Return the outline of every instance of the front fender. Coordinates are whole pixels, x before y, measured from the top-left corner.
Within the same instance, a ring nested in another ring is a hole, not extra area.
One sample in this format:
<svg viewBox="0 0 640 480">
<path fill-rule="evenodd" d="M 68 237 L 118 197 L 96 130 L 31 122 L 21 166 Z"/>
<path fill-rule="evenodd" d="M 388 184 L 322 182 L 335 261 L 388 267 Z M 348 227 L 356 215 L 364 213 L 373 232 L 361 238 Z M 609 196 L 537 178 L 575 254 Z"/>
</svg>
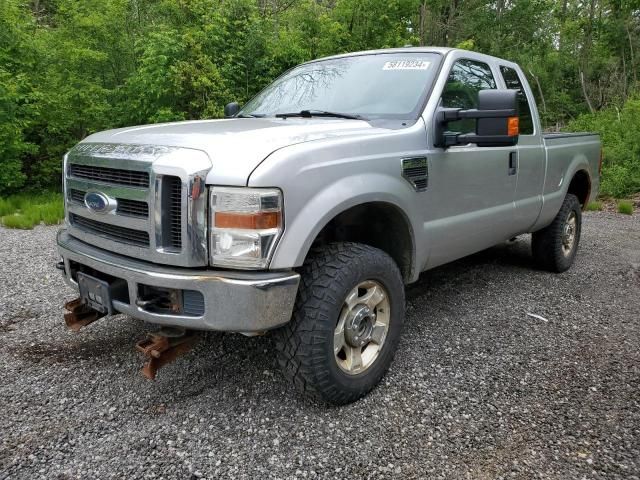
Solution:
<svg viewBox="0 0 640 480">
<path fill-rule="evenodd" d="M 426 137 L 423 122 L 402 129 L 371 128 L 366 134 L 350 135 L 292 145 L 274 152 L 253 171 L 248 181 L 247 186 L 282 188 L 284 199 L 284 231 L 270 264 L 270 269 L 288 269 L 302 265 L 313 242 L 322 229 L 337 215 L 355 206 L 373 202 L 387 203 L 401 212 L 411 233 L 412 255 L 411 266 L 412 278 L 417 275 L 426 260 L 428 240 L 424 234 L 424 193 L 416 192 L 411 184 L 402 177 L 402 159 L 425 155 Z"/>
<path fill-rule="evenodd" d="M 277 247 L 271 263 L 271 269 L 289 268 L 302 265 L 313 242 L 322 229 L 336 216 L 354 206 L 372 202 L 387 203 L 394 206 L 403 213 L 410 232 L 412 249 L 411 256 L 413 260 L 412 271 L 415 271 L 416 260 L 416 256 L 415 227 L 420 221 L 412 210 L 411 200 L 416 194 L 405 181 L 397 177 L 379 173 L 365 173 L 342 178 L 326 186 L 309 199 L 293 218 L 285 217 L 285 232 Z"/>
</svg>

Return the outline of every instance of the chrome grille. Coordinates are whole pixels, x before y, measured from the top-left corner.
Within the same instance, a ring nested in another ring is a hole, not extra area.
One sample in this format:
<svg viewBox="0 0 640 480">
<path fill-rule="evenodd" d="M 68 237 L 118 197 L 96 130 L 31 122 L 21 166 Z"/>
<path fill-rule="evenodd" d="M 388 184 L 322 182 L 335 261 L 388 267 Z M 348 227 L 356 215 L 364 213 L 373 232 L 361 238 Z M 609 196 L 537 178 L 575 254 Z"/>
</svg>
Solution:
<svg viewBox="0 0 640 480">
<path fill-rule="evenodd" d="M 82 204 L 84 203 L 84 196 L 86 192 L 75 189 L 70 189 L 69 194 L 69 199 L 77 203 Z"/>
<path fill-rule="evenodd" d="M 117 198 L 117 206 L 116 213 L 122 215 L 132 216 L 136 217 L 147 218 L 148 216 L 148 204 L 145 202 L 119 198 Z"/>
<path fill-rule="evenodd" d="M 122 227 L 107 223 L 97 221 L 71 213 L 69 219 L 71 224 L 91 233 L 107 238 L 114 239 L 127 244 L 143 247 L 149 247 L 149 236 L 148 232 L 136 230 L 130 228 Z"/>
<path fill-rule="evenodd" d="M 157 263 L 188 267 L 206 266 L 208 262 L 206 228 L 207 191 L 203 187 L 212 164 L 205 152 L 179 147 L 84 142 L 77 145 L 65 157 L 64 182 L 68 228 L 71 235 L 92 245 L 124 255 Z M 109 207 L 103 211 L 90 210 L 83 199 L 87 192 L 95 192 L 107 198 Z"/>
<path fill-rule="evenodd" d="M 182 249 L 182 212 L 181 201 L 182 197 L 181 186 L 181 180 L 177 177 L 165 177 L 168 189 L 168 204 L 167 206 L 169 214 L 168 223 L 169 221 L 169 228 L 168 241 L 170 246 L 177 249 Z"/>
<path fill-rule="evenodd" d="M 145 187 L 149 187 L 149 176 L 148 172 L 112 168 L 108 168 L 90 165 L 83 165 L 71 163 L 69 166 L 69 176 L 79 178 L 100 182 L 122 185 Z"/>
<path fill-rule="evenodd" d="M 116 214 L 121 215 L 144 218 L 148 218 L 148 206 L 147 202 L 127 199 L 125 198 L 116 198 L 117 203 Z M 79 204 L 84 204 L 84 197 L 87 192 L 77 189 L 70 189 L 69 195 L 69 199 Z"/>
</svg>

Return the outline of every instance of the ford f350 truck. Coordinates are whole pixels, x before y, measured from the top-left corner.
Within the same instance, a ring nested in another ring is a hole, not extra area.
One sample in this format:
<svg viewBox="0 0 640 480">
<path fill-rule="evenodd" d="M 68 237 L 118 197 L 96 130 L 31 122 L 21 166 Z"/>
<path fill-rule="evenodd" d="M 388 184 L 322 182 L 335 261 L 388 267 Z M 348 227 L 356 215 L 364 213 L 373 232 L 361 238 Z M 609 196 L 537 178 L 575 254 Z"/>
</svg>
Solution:
<svg viewBox="0 0 640 480">
<path fill-rule="evenodd" d="M 152 378 L 158 368 L 189 348 L 193 332 L 207 330 L 273 335 L 279 364 L 301 392 L 334 405 L 352 402 L 373 389 L 389 367 L 401 333 L 405 307 L 404 286 L 416 281 L 421 272 L 531 232 L 533 257 L 543 269 L 561 273 L 574 262 L 581 231 L 581 210 L 598 192 L 601 148 L 597 134 L 543 134 L 532 92 L 521 69 L 513 62 L 458 49 L 419 47 L 360 52 L 311 61 L 287 71 L 241 108 L 234 102 L 225 107 L 225 119 L 136 126 L 92 134 L 70 150 L 64 159 L 65 224 L 57 236 L 61 271 L 81 296 L 67 304 L 66 324 L 75 331 L 100 317 L 119 313 L 163 327 L 137 346 L 148 358 L 144 373 Z"/>
</svg>

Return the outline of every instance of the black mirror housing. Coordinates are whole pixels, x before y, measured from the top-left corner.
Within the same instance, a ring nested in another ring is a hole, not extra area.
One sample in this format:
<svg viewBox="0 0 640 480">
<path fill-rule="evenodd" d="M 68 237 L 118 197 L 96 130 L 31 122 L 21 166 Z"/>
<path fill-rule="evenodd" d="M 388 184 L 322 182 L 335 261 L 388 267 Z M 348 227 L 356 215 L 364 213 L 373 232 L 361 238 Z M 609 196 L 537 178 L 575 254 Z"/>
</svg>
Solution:
<svg viewBox="0 0 640 480">
<path fill-rule="evenodd" d="M 478 109 L 465 110 L 461 109 L 441 108 L 436 112 L 435 133 L 435 147 L 446 148 L 450 146 L 474 143 L 480 147 L 501 146 L 512 146 L 517 144 L 518 138 L 518 127 L 517 90 L 501 90 L 491 89 L 478 91 Z M 448 122 L 462 119 L 476 119 L 476 134 L 464 134 L 447 131 Z"/>
<path fill-rule="evenodd" d="M 482 90 L 478 92 L 478 110 L 483 111 L 509 110 L 513 113 L 507 117 L 490 117 L 478 118 L 476 126 L 476 135 L 480 137 L 493 136 L 507 136 L 511 137 L 512 142 L 505 140 L 508 145 L 513 145 L 517 143 L 517 135 L 511 136 L 509 132 L 509 119 L 518 116 L 517 105 L 517 90 Z M 477 142 L 478 146 L 500 146 L 494 145 L 490 142 Z"/>
<path fill-rule="evenodd" d="M 227 118 L 233 118 L 240 111 L 240 107 L 238 103 L 236 102 L 232 102 L 227 104 L 224 108 L 224 117 Z"/>
</svg>

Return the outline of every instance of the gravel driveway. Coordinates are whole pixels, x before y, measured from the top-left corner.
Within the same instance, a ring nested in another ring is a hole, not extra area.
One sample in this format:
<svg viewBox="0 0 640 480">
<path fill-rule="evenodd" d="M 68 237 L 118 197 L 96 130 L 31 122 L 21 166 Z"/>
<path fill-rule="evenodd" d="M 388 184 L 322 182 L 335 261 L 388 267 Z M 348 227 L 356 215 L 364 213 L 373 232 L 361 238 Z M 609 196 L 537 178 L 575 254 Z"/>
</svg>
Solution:
<svg viewBox="0 0 640 480">
<path fill-rule="evenodd" d="M 343 408 L 327 408 L 299 398 L 279 374 L 271 354 L 269 337 L 209 334 L 192 353 L 162 370 L 154 383 L 139 375 L 141 360 L 132 345 L 146 333 L 145 324 L 120 316 L 97 322 L 75 335 L 64 329 L 62 303 L 74 296 L 55 269 L 55 227 L 41 227 L 31 231 L 0 230 L 0 479 L 9 478 L 351 478 L 640 478 L 640 215 L 586 214 L 581 249 L 572 270 L 558 276 L 532 269 L 528 237 L 424 274 L 418 284 L 409 287 L 407 324 L 392 370 L 374 392 L 359 402 Z"/>
</svg>

